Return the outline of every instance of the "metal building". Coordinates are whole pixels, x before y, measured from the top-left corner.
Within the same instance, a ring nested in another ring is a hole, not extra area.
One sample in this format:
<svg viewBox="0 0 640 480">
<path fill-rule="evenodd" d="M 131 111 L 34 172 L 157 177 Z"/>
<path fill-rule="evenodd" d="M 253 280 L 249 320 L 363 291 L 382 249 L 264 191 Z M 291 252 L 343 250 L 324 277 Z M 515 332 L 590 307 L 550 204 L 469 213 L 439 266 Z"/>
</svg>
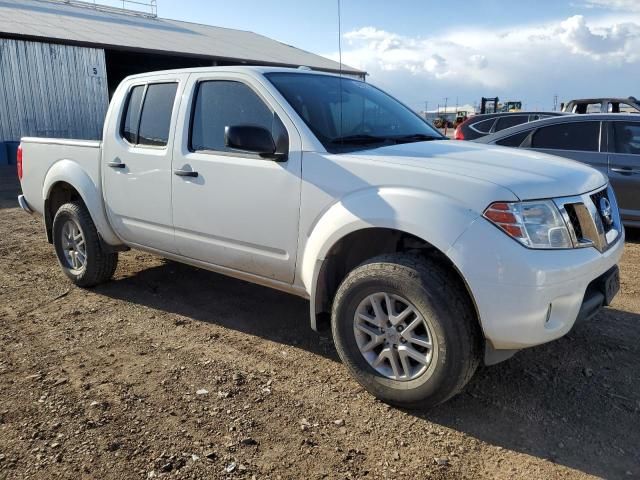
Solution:
<svg viewBox="0 0 640 480">
<path fill-rule="evenodd" d="M 232 64 L 290 66 L 305 66 L 318 70 L 345 74 L 364 78 L 365 73 L 328 59 L 251 32 L 158 18 L 155 13 L 155 0 L 119 1 L 123 6 L 148 7 L 147 11 L 108 7 L 94 2 L 71 0 L 1 0 L 0 5 L 0 165 L 12 162 L 19 139 L 24 136 L 66 137 L 97 140 L 101 136 L 102 126 L 110 96 L 123 78 L 132 74 L 163 69 Z"/>
</svg>

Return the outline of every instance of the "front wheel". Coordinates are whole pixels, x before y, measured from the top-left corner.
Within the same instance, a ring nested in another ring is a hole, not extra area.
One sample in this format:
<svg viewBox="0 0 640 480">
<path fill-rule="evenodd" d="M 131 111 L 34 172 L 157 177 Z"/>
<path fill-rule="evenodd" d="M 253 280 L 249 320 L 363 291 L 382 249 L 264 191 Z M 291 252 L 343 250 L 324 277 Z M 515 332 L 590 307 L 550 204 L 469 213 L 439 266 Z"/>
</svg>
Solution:
<svg viewBox="0 0 640 480">
<path fill-rule="evenodd" d="M 53 242 L 58 260 L 65 274 L 72 282 L 81 287 L 91 287 L 109 280 L 115 272 L 118 258 L 117 253 L 105 251 L 100 239 L 96 228 L 86 207 L 80 202 L 70 202 L 61 206 L 56 213 L 53 223 Z"/>
<path fill-rule="evenodd" d="M 388 403 L 407 408 L 427 408 L 443 402 L 460 392 L 471 377 L 479 364 L 481 348 L 481 335 L 472 305 L 464 286 L 458 277 L 438 259 L 406 254 L 393 254 L 374 258 L 350 272 L 337 290 L 332 313 L 332 330 L 335 344 L 341 359 L 359 383 L 375 396 Z"/>
</svg>

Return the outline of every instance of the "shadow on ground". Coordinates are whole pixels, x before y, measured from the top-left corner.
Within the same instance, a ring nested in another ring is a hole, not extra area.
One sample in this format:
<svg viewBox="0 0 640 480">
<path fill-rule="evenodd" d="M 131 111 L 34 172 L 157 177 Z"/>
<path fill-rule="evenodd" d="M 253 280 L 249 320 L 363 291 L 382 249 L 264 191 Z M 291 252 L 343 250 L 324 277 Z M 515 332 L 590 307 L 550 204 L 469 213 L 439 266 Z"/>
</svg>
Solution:
<svg viewBox="0 0 640 480">
<path fill-rule="evenodd" d="M 211 323 L 268 340 L 296 346 L 338 362 L 338 357 L 327 332 L 320 335 L 310 329 L 309 318 L 309 303 L 304 299 L 275 290 L 171 261 L 166 261 L 161 265 L 138 271 L 132 276 L 113 281 L 97 288 L 95 292 L 117 299 L 188 317 L 200 321 Z"/>
<path fill-rule="evenodd" d="M 638 228 L 626 227 L 625 232 L 626 237 L 626 241 L 632 243 L 636 243 L 636 244 L 640 243 L 640 228 Z"/>
<path fill-rule="evenodd" d="M 20 192 L 20 183 L 18 179 L 15 165 L 8 166 L 0 166 L 0 209 L 11 208 L 18 207 L 17 197 Z"/>
<path fill-rule="evenodd" d="M 418 418 L 458 430 L 493 445 L 543 458 L 595 475 L 611 478 L 637 474 L 640 463 L 640 355 L 640 315 L 608 308 L 590 322 L 578 325 L 568 336 L 544 346 L 522 351 L 511 360 L 495 366 L 481 368 L 463 393 L 444 405 L 430 411 L 410 413 Z M 97 293 L 211 323 L 272 341 L 292 345 L 336 361 L 338 357 L 326 334 L 320 336 L 310 330 L 308 322 L 308 302 L 290 295 L 173 262 L 167 262 L 98 288 Z"/>
</svg>

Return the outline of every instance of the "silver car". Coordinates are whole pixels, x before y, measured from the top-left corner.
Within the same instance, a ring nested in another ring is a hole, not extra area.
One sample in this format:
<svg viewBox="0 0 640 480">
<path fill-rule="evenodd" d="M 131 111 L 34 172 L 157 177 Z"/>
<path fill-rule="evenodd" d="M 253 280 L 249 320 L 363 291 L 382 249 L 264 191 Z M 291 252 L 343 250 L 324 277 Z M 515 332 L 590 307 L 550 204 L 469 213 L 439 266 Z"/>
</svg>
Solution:
<svg viewBox="0 0 640 480">
<path fill-rule="evenodd" d="M 478 139 L 474 142 L 535 150 L 572 159 L 591 165 L 607 175 L 616 194 L 624 225 L 640 228 L 640 115 L 632 114 L 589 114 L 557 117 L 540 120 L 510 128 Z"/>
</svg>

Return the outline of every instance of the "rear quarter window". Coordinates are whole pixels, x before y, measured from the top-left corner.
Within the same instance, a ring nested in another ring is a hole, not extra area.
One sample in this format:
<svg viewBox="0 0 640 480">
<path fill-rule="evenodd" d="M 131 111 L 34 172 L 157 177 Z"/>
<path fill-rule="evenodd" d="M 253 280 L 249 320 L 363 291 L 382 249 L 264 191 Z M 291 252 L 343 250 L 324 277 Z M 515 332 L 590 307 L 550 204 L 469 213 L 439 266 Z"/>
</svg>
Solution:
<svg viewBox="0 0 640 480">
<path fill-rule="evenodd" d="M 131 144 L 137 144 L 137 133 L 143 97 L 145 85 L 141 85 L 133 88 L 129 94 L 128 100 L 127 100 L 121 128 L 121 134 L 124 139 Z"/>
<path fill-rule="evenodd" d="M 491 118 L 484 120 L 470 123 L 469 128 L 483 134 L 487 134 L 490 133 L 492 127 L 495 122 L 495 118 Z"/>
</svg>

